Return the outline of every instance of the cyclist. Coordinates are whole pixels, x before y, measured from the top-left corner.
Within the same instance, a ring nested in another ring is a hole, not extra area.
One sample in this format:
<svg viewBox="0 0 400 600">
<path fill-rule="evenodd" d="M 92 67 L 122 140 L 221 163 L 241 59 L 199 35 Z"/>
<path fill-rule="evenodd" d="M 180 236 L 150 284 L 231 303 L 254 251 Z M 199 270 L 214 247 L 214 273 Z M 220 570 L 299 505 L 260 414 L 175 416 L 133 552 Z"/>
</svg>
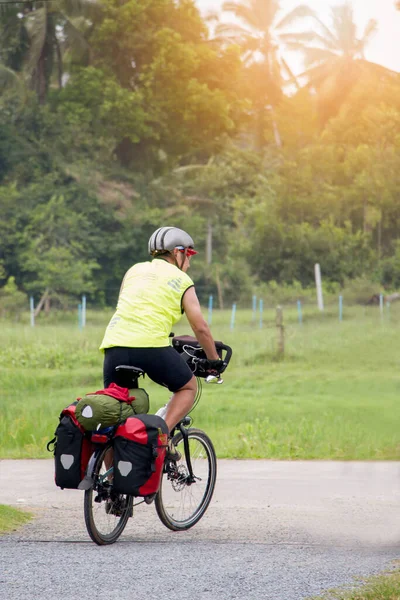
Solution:
<svg viewBox="0 0 400 600">
<path fill-rule="evenodd" d="M 173 394 L 167 408 L 165 419 L 170 431 L 189 411 L 193 404 L 197 389 L 196 378 L 182 357 L 169 345 L 169 335 L 173 326 L 185 313 L 195 336 L 205 352 L 210 364 L 210 372 L 219 373 L 223 370 L 224 364 L 217 354 L 214 341 L 207 323 L 203 317 L 193 282 L 187 274 L 192 256 L 196 254 L 193 240 L 189 234 L 178 228 L 165 226 L 156 230 L 149 239 L 148 250 L 154 260 L 136 264 L 127 271 L 122 282 L 116 311 L 109 323 L 100 347 L 105 352 L 103 371 L 105 388 L 113 382 L 124 387 L 123 376 L 114 370 L 117 365 L 127 365 L 139 367 L 155 382 L 168 388 Z M 170 445 L 168 454 L 171 458 L 178 457 L 177 451 Z"/>
</svg>

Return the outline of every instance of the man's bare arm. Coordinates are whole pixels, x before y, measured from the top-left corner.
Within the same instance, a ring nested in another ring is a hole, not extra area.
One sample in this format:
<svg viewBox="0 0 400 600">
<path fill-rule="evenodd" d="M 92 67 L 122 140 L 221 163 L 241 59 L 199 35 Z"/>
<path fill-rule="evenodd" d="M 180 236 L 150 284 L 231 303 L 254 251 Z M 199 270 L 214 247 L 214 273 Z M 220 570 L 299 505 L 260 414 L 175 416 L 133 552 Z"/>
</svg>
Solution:
<svg viewBox="0 0 400 600">
<path fill-rule="evenodd" d="M 185 293 L 183 297 L 182 305 L 191 327 L 196 338 L 204 350 L 209 360 L 218 360 L 219 357 L 215 348 L 215 343 L 209 327 L 202 314 L 200 304 L 195 291 L 194 287 L 190 287 Z"/>
</svg>

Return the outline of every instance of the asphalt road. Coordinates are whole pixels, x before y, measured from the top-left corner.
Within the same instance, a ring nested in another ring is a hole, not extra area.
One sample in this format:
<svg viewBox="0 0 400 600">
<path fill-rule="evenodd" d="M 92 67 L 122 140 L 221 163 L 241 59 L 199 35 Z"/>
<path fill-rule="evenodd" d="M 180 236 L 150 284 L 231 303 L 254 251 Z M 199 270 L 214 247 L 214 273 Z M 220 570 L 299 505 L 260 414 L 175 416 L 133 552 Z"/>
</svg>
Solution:
<svg viewBox="0 0 400 600">
<path fill-rule="evenodd" d="M 219 473 L 216 491 L 211 505 L 203 519 L 190 531 L 175 533 L 167 530 L 158 519 L 153 506 L 139 505 L 119 541 L 112 546 L 99 547 L 90 541 L 83 521 L 83 493 L 79 491 L 62 491 L 54 486 L 52 460 L 0 461 L 0 502 L 31 509 L 36 515 L 35 520 L 16 533 L 0 538 L 0 600 L 72 600 L 85 598 L 129 600 L 147 600 L 151 597 L 187 600 L 302 600 L 333 587 L 355 585 L 363 577 L 390 568 L 400 555 L 400 462 L 332 462 L 218 461 Z"/>
</svg>

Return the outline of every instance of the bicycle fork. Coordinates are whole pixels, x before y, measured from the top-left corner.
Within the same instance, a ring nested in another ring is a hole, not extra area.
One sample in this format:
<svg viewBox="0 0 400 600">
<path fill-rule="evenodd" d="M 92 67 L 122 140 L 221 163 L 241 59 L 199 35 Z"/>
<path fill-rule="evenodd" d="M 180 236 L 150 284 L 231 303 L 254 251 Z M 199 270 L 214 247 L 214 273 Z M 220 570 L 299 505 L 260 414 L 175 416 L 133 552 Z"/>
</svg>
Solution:
<svg viewBox="0 0 400 600">
<path fill-rule="evenodd" d="M 182 423 L 180 423 L 179 428 L 183 437 L 185 457 L 188 471 L 188 475 L 186 480 L 186 484 L 189 485 L 195 483 L 197 478 L 194 475 L 192 466 L 191 461 L 189 445 L 188 430 L 184 427 Z"/>
</svg>

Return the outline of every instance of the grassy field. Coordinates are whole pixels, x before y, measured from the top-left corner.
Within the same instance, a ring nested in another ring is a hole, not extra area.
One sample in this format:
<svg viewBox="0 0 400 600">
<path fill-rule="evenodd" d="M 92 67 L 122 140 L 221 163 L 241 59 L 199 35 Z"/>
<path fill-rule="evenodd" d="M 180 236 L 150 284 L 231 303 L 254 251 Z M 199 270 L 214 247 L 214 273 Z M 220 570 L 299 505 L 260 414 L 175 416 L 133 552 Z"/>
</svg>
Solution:
<svg viewBox="0 0 400 600">
<path fill-rule="evenodd" d="M 32 514 L 4 505 L 0 504 L 0 534 L 10 532 L 15 530 L 27 522 L 32 518 Z"/>
<path fill-rule="evenodd" d="M 394 571 L 368 579 L 361 587 L 353 591 L 346 591 L 334 590 L 320 596 L 310 599 L 311 600 L 400 600 L 400 571 L 398 568 Z"/>
<path fill-rule="evenodd" d="M 265 311 L 262 329 L 258 321 L 252 322 L 252 311 L 237 311 L 234 331 L 230 327 L 230 311 L 214 311 L 212 326 L 214 336 L 233 347 L 234 355 L 223 386 L 203 386 L 202 400 L 193 413 L 195 425 L 206 430 L 213 440 L 219 457 L 293 459 L 379 459 L 400 460 L 400 435 L 398 426 L 400 414 L 400 357 L 399 352 L 400 306 L 394 305 L 382 320 L 378 308 L 346 308 L 343 322 L 339 322 L 335 306 L 321 314 L 313 308 L 304 308 L 302 326 L 297 321 L 297 310 L 284 309 L 285 355 L 283 360 L 277 354 L 277 335 L 274 310 Z M 52 315 L 49 321 L 39 320 L 35 328 L 29 326 L 29 315 L 25 318 L 26 325 L 0 322 L 0 458 L 49 457 L 44 445 L 53 435 L 61 409 L 79 396 L 102 387 L 102 355 L 97 349 L 111 312 L 89 313 L 85 330 L 79 331 L 76 315 L 64 316 L 61 323 Z M 152 411 L 167 401 L 169 394 L 146 378 L 144 385 L 150 394 Z M 190 333 L 189 325 L 184 320 L 174 333 Z"/>
</svg>

